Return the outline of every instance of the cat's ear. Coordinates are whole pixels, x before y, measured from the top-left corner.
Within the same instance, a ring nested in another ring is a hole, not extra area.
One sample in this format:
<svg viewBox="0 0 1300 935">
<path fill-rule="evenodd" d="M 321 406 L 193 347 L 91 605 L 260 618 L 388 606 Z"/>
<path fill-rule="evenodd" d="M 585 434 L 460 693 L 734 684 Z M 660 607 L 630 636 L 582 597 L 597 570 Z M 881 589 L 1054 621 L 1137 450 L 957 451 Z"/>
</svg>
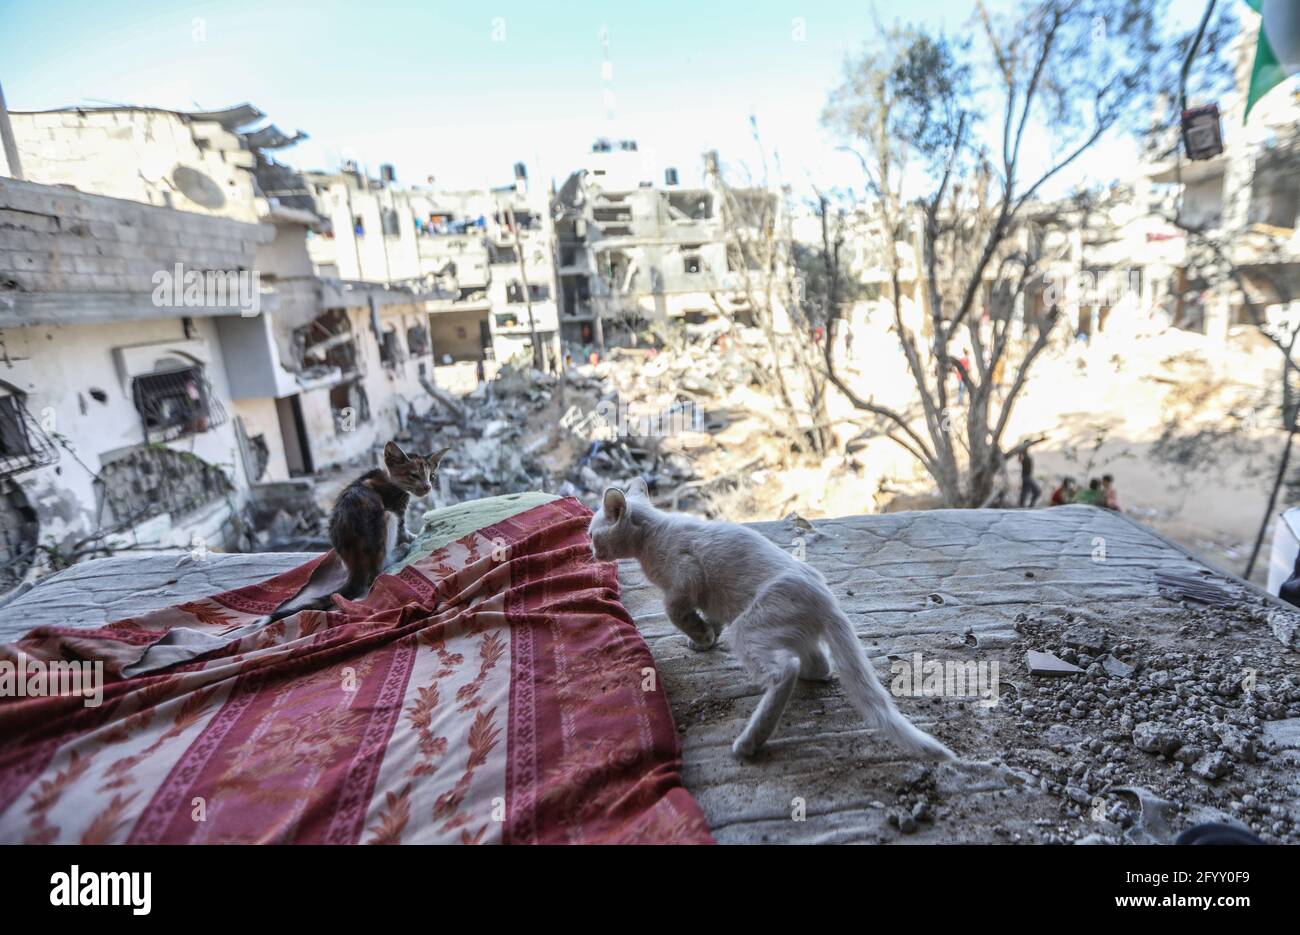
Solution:
<svg viewBox="0 0 1300 935">
<path fill-rule="evenodd" d="M 451 447 L 449 446 L 432 453 L 425 456 L 424 459 L 428 464 L 431 471 L 436 469 L 447 452 L 451 451 Z"/>
<path fill-rule="evenodd" d="M 406 453 L 394 442 L 390 440 L 385 446 L 383 454 L 386 463 L 395 464 L 401 464 L 408 460 Z"/>
<path fill-rule="evenodd" d="M 603 508 L 607 519 L 612 523 L 621 519 L 626 510 L 626 499 L 623 491 L 615 487 L 610 487 L 605 490 L 603 497 Z"/>
<path fill-rule="evenodd" d="M 649 496 L 648 484 L 643 476 L 637 476 L 628 483 L 626 488 L 626 492 L 629 497 L 637 497 L 648 500 Z"/>
</svg>

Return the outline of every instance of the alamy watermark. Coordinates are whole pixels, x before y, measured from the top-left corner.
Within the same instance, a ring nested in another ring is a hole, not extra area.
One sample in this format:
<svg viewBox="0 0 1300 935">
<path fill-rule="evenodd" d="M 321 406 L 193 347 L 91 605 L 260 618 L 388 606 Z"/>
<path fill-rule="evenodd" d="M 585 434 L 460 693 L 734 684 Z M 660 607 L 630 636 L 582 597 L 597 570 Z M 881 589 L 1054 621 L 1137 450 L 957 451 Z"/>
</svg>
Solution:
<svg viewBox="0 0 1300 935">
<path fill-rule="evenodd" d="M 66 696 L 83 696 L 85 707 L 98 707 L 103 700 L 104 666 L 103 661 L 41 661 L 20 653 L 17 662 L 0 659 L 0 698 L 19 698 Z"/>
<path fill-rule="evenodd" d="M 1076 310 L 1082 308 L 1090 309 L 1115 307 L 1130 296 L 1141 296 L 1141 270 L 1134 268 L 1126 270 L 1110 270 L 1099 273 L 1085 270 L 1076 274 L 1044 277 L 1043 301 L 1046 307 L 1056 306 L 1062 309 Z"/>
<path fill-rule="evenodd" d="M 984 707 L 995 707 L 1000 699 L 1000 685 L 999 662 L 995 660 L 990 661 L 924 660 L 921 653 L 915 651 L 909 659 L 891 660 L 891 693 L 896 697 L 938 697 L 968 699 L 977 699 L 977 704 Z"/>
<path fill-rule="evenodd" d="M 561 426 L 577 434 L 589 434 L 592 438 L 605 439 L 636 437 L 668 437 L 684 433 L 706 431 L 704 411 L 691 401 L 677 402 L 661 409 L 606 400 L 598 404 L 593 411 L 584 414 L 576 406 L 570 408 L 560 420 Z"/>
<path fill-rule="evenodd" d="M 260 272 L 255 270 L 205 270 L 185 269 L 184 264 L 177 262 L 172 270 L 157 270 L 152 277 L 154 288 L 152 298 L 154 306 L 162 308 L 238 308 L 242 317 L 254 317 L 261 312 Z"/>
</svg>

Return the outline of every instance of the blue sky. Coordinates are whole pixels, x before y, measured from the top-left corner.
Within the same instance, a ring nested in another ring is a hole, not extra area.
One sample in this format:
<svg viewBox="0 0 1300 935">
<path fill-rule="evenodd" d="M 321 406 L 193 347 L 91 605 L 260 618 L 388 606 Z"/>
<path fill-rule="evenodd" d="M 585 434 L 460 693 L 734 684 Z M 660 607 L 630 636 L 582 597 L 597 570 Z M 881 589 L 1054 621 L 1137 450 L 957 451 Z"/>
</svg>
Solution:
<svg viewBox="0 0 1300 935">
<path fill-rule="evenodd" d="M 281 157 L 299 168 L 331 168 L 346 156 L 371 166 L 392 161 L 402 181 L 421 182 L 430 175 L 449 188 L 507 182 L 514 161 L 526 162 L 535 181 L 563 180 L 599 135 L 635 138 L 658 166 L 677 166 L 686 183 L 698 178 L 701 151 L 717 147 L 728 164 L 755 160 L 748 115 L 756 115 L 765 145 L 778 151 L 787 181 L 856 182 L 858 171 L 819 127 L 819 114 L 849 52 L 860 49 L 873 33 L 873 5 L 868 2 L 609 2 L 371 3 L 67 2 L 60 0 L 0 0 L 0 79 L 11 110 L 112 102 L 186 109 L 214 109 L 250 100 L 285 130 L 302 129 L 313 137 Z M 956 33 L 966 31 L 972 2 L 880 2 L 874 8 L 881 21 L 918 21 Z M 611 127 L 603 100 L 601 28 L 608 28 L 617 118 Z M 1113 166 L 1126 147 L 1114 143 L 1102 163 Z"/>
</svg>

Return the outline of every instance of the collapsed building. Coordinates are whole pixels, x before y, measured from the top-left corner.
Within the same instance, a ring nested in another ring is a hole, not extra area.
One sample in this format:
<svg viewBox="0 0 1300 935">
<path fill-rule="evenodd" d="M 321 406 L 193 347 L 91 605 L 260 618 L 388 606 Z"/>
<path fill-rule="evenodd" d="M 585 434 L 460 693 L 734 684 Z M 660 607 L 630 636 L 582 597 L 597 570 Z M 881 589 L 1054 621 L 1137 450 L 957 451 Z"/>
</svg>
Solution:
<svg viewBox="0 0 1300 935">
<path fill-rule="evenodd" d="M 585 166 L 570 175 L 557 194 L 555 206 L 561 329 L 566 342 L 604 349 L 610 328 L 625 331 L 643 321 L 680 321 L 698 323 L 721 314 L 744 314 L 744 300 L 737 297 L 737 252 L 729 247 L 718 155 L 713 151 L 704 156 L 704 186 L 682 187 L 677 169 L 666 168 L 660 185 L 643 159 L 634 141 L 596 141 Z"/>
<path fill-rule="evenodd" d="M 318 276 L 306 250 L 307 234 L 323 222 L 311 209 L 266 193 L 292 175 L 267 154 L 299 140 L 271 126 L 244 130 L 264 115 L 244 104 L 224 111 L 184 113 L 130 106 L 11 114 L 17 159 L 0 182 L 0 571 L 0 589 L 14 585 L 37 570 L 118 548 L 237 548 L 248 544 L 247 506 L 272 484 L 365 454 L 433 401 L 423 387 L 433 362 L 423 303 L 439 290 Z"/>
</svg>

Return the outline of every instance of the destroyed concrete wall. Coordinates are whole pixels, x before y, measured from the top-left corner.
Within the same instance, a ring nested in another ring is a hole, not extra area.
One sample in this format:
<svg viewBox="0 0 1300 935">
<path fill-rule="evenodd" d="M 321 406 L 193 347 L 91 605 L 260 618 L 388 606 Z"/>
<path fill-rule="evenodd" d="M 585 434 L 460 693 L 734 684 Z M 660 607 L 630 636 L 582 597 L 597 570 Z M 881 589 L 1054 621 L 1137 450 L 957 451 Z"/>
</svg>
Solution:
<svg viewBox="0 0 1300 935">
<path fill-rule="evenodd" d="M 165 512 L 177 516 L 184 515 L 231 494 L 233 490 L 230 480 L 222 470 L 184 451 L 152 446 L 129 449 L 106 460 L 100 470 L 101 500 L 108 521 L 112 526 L 133 525 Z"/>
<path fill-rule="evenodd" d="M 176 113 L 159 110 L 113 108 L 10 114 L 25 177 L 29 180 L 54 185 L 70 185 L 82 190 L 184 211 L 256 222 L 254 155 L 246 149 L 241 138 L 215 122 L 196 121 Z"/>
<path fill-rule="evenodd" d="M 100 510 L 101 490 L 97 478 L 109 462 L 145 446 L 144 422 L 132 396 L 134 377 L 181 366 L 200 366 L 218 406 L 231 407 L 229 386 L 213 319 L 194 319 L 187 325 L 178 319 L 61 326 L 45 325 L 0 329 L 0 378 L 26 394 L 27 407 L 53 437 L 63 440 L 58 463 L 18 475 L 13 480 L 37 514 L 41 542 L 65 547 L 104 528 Z M 209 543 L 217 542 L 233 508 L 239 508 L 247 487 L 231 419 L 203 430 L 154 446 L 189 453 L 200 461 L 217 467 L 228 477 L 232 503 L 198 511 L 202 516 L 178 515 L 148 525 L 139 535 L 154 535 L 159 543 L 188 542 L 193 534 L 202 534 Z"/>
<path fill-rule="evenodd" d="M 555 205 L 559 279 L 560 320 L 564 323 L 566 339 L 583 344 L 604 340 L 607 327 L 592 328 L 597 318 L 615 323 L 629 319 L 702 321 L 720 315 L 744 314 L 736 298 L 744 280 L 731 269 L 715 157 L 702 188 L 685 188 L 672 184 L 660 184 L 635 148 L 597 146 L 586 167 L 573 174 L 558 193 Z M 756 190 L 738 193 L 738 197 L 776 197 L 771 193 Z"/>
</svg>

